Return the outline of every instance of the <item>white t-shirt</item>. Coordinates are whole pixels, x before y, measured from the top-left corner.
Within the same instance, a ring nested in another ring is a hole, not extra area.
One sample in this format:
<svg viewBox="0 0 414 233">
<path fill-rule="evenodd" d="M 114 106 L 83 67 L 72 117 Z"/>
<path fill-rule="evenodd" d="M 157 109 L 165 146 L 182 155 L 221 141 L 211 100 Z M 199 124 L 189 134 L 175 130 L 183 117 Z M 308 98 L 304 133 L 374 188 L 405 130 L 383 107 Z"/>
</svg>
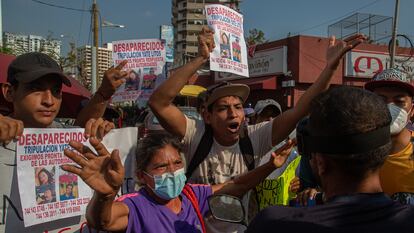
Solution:
<svg viewBox="0 0 414 233">
<path fill-rule="evenodd" d="M 211 150 L 204 161 L 196 169 L 189 180 L 190 183 L 215 184 L 224 183 L 232 178 L 249 171 L 243 159 L 238 142 L 230 146 L 222 146 L 214 139 Z M 256 168 L 261 158 L 272 148 L 272 121 L 249 126 L 247 129 L 249 137 L 252 143 Z M 187 125 L 185 135 L 183 139 L 184 147 L 184 153 L 188 164 L 189 164 L 198 146 L 205 131 L 205 126 L 203 121 L 196 120 L 187 118 Z M 211 217 L 206 217 L 206 227 L 208 232 L 241 232 L 245 228 L 239 224 L 233 224 L 216 220 Z"/>
</svg>

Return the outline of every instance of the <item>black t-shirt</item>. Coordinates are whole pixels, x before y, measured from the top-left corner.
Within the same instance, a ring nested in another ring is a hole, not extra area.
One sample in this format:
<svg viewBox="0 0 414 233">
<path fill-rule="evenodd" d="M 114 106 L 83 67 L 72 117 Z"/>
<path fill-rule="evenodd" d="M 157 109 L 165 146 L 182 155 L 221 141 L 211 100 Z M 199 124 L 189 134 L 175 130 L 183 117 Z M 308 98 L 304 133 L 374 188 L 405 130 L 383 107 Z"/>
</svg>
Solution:
<svg viewBox="0 0 414 233">
<path fill-rule="evenodd" d="M 358 194 L 347 196 L 339 196 L 332 199 L 327 204 L 316 206 L 299 208 L 279 206 L 270 207 L 260 212 L 251 223 L 246 232 L 249 233 L 264 233 L 273 232 L 280 233 L 287 232 L 292 233 L 309 232 L 346 232 L 355 233 L 362 232 L 366 233 L 370 232 L 374 233 L 383 232 L 414 232 L 414 206 L 410 205 L 403 205 L 390 199 L 384 193 L 376 193 L 374 194 Z"/>
</svg>

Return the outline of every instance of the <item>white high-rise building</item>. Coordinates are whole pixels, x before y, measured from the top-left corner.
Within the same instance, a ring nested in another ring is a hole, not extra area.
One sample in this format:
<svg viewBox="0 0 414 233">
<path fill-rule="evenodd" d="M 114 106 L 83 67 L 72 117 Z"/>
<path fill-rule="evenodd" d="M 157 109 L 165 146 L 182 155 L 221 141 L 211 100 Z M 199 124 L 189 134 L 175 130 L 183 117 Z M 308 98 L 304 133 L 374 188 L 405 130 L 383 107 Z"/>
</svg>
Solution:
<svg viewBox="0 0 414 233">
<path fill-rule="evenodd" d="M 91 68 L 92 60 L 92 49 L 90 45 L 87 45 L 82 47 L 77 48 L 77 53 L 78 63 L 81 69 L 80 71 L 80 75 L 83 80 L 79 80 L 89 89 L 91 89 L 91 82 L 92 66 Z M 105 71 L 107 71 L 112 65 L 112 45 L 113 44 L 109 43 L 104 45 L 106 47 L 98 47 L 97 62 L 98 60 L 98 75 L 97 86 L 99 87 L 100 84 Z"/>
<path fill-rule="evenodd" d="M 51 39 L 49 40 L 41 36 L 31 35 L 21 35 L 7 32 L 3 32 L 3 42 L 6 46 L 14 51 L 15 55 L 20 55 L 29 52 L 42 52 L 47 54 L 51 56 L 56 60 L 60 58 L 61 46 L 62 42 L 58 40 Z"/>
</svg>

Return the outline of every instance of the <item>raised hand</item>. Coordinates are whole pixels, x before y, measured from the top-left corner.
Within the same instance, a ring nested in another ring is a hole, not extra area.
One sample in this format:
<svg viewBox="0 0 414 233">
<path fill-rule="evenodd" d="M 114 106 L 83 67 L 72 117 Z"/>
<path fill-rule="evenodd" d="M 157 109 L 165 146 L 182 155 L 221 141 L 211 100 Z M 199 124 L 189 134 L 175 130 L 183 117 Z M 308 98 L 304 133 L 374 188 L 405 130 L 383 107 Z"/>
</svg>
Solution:
<svg viewBox="0 0 414 233">
<path fill-rule="evenodd" d="M 130 71 L 122 71 L 122 70 L 127 63 L 129 61 L 125 60 L 119 64 L 115 67 L 110 68 L 110 69 L 105 72 L 100 86 L 97 91 L 105 100 L 109 100 L 113 94 L 114 94 L 118 87 L 119 87 L 124 83 L 126 82 L 126 78 Z"/>
<path fill-rule="evenodd" d="M 120 159 L 118 150 L 115 150 L 109 153 L 103 144 L 99 142 L 96 138 L 90 138 L 90 143 L 98 153 L 98 155 L 94 154 L 89 148 L 78 142 L 72 141 L 69 143 L 77 152 L 65 149 L 64 154 L 75 162 L 79 166 L 71 165 L 63 165 L 60 167 L 64 170 L 80 176 L 84 181 L 87 184 L 98 193 L 104 196 L 115 196 L 123 182 L 125 171 Z"/>
<path fill-rule="evenodd" d="M 111 122 L 103 119 L 101 118 L 97 118 L 99 119 L 92 119 L 88 120 L 85 126 L 85 136 L 86 138 L 95 137 L 99 140 L 102 140 L 105 135 L 111 130 L 115 128 L 115 124 Z"/>
<path fill-rule="evenodd" d="M 282 167 L 286 161 L 292 150 L 294 145 L 296 144 L 296 141 L 294 140 L 288 140 L 287 143 L 280 148 L 273 152 L 272 151 L 271 157 L 269 162 L 272 162 L 275 167 L 278 168 Z"/>
<path fill-rule="evenodd" d="M 198 41 L 199 45 L 198 48 L 198 52 L 199 56 L 201 56 L 206 60 L 209 58 L 210 54 L 213 50 L 215 48 L 214 35 L 213 37 L 214 33 L 209 27 L 203 27 L 201 31 L 198 36 Z"/>
<path fill-rule="evenodd" d="M 367 39 L 367 37 L 363 35 L 359 34 L 357 34 L 349 37 L 343 40 L 336 40 L 335 36 L 331 36 L 329 40 L 329 45 L 328 47 L 326 56 L 327 62 L 328 67 L 332 69 L 336 69 L 339 64 L 340 61 L 345 54 L 350 50 L 354 48 L 361 43 Z"/>
<path fill-rule="evenodd" d="M 0 142 L 4 145 L 8 144 L 14 139 L 16 139 L 22 135 L 24 126 L 22 121 L 11 118 L 0 114 Z"/>
<path fill-rule="evenodd" d="M 296 201 L 302 206 L 307 206 L 308 204 L 308 200 L 314 200 L 318 192 L 319 191 L 313 188 L 307 188 L 301 192 L 297 194 Z"/>
<path fill-rule="evenodd" d="M 296 193 L 300 190 L 301 184 L 299 177 L 294 177 L 291 181 L 289 185 L 289 192 Z"/>
</svg>

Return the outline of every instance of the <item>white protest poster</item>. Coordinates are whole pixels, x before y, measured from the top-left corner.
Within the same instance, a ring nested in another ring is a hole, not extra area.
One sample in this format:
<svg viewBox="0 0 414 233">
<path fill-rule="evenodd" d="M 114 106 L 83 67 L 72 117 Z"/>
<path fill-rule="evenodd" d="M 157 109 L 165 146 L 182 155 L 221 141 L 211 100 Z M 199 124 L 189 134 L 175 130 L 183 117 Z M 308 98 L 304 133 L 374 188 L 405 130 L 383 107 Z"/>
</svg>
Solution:
<svg viewBox="0 0 414 233">
<path fill-rule="evenodd" d="M 62 170 L 59 165 L 68 164 L 73 164 L 73 161 L 66 157 L 63 152 L 65 148 L 71 147 L 67 144 L 72 140 L 85 143 L 84 133 L 84 129 L 76 128 L 70 129 L 25 129 L 23 134 L 19 139 L 17 143 L 16 154 L 18 183 L 24 222 L 25 227 L 37 224 L 84 214 L 88 203 L 92 194 L 91 189 L 77 176 Z"/>
<path fill-rule="evenodd" d="M 131 71 L 126 79 L 126 83 L 119 87 L 112 97 L 111 101 L 114 103 L 116 102 L 133 101 L 142 100 L 147 101 L 155 88 L 157 83 L 157 79 L 164 80 L 164 67 L 166 60 L 166 54 L 165 43 L 159 39 L 143 39 L 139 40 L 133 40 L 113 41 L 113 51 L 112 55 L 114 64 L 116 66 L 124 60 L 128 61 L 127 65 L 123 69 Z"/>
<path fill-rule="evenodd" d="M 119 150 L 119 154 L 123 165 L 124 165 L 125 173 L 124 182 L 119 191 L 119 195 L 123 195 L 129 193 L 134 192 L 136 185 L 137 181 L 136 174 L 136 153 L 138 141 L 138 127 L 125 127 L 127 128 L 114 129 L 109 132 L 104 138 L 102 142 L 110 153 L 112 151 L 115 149 Z"/>
<path fill-rule="evenodd" d="M 243 15 L 226 6 L 218 4 L 205 5 L 207 23 L 214 31 L 214 38 L 216 46 L 212 53 L 210 55 L 210 69 L 215 71 L 232 73 L 247 77 L 249 76 L 246 45 L 244 37 L 243 20 Z"/>
</svg>

